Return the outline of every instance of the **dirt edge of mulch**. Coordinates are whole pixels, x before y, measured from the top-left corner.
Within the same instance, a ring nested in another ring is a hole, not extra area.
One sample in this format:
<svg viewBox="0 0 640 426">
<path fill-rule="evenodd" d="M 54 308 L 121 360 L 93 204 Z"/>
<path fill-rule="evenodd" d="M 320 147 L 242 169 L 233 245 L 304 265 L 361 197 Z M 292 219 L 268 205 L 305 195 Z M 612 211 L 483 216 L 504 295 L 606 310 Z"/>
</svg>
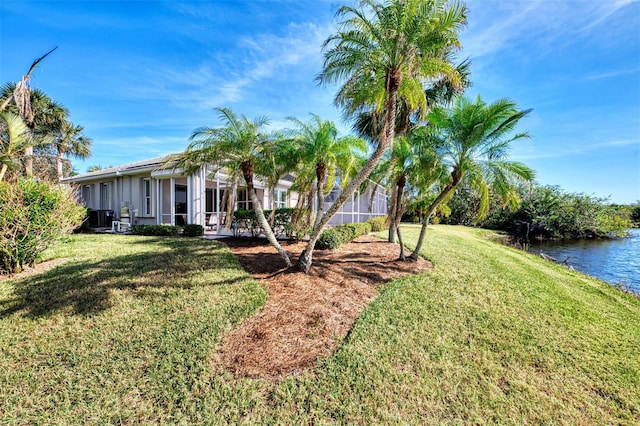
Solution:
<svg viewBox="0 0 640 426">
<path fill-rule="evenodd" d="M 215 359 L 237 377 L 259 378 L 272 381 L 278 381 L 290 376 L 303 373 L 316 365 L 318 359 L 332 354 L 351 329 L 355 321 L 369 304 L 377 297 L 380 286 L 394 279 L 413 274 L 422 273 L 432 269 L 431 263 L 421 258 L 417 261 L 399 261 L 399 245 L 368 235 L 359 238 L 335 251 L 314 251 L 313 267 L 308 275 L 289 269 L 283 270 L 283 261 L 274 249 L 262 240 L 236 238 L 223 240 L 239 260 L 241 266 L 256 278 L 269 294 L 265 304 L 254 316 L 247 319 L 226 337 Z M 297 242 L 283 245 L 293 261 L 297 259 L 306 243 Z"/>
</svg>

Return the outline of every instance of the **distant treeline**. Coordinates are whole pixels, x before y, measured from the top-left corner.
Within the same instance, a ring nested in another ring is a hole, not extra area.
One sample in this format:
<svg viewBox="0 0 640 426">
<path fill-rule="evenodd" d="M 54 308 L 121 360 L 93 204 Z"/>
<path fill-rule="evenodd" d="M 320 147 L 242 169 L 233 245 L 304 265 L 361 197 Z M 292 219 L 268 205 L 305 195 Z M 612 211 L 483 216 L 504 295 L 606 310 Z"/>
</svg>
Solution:
<svg viewBox="0 0 640 426">
<path fill-rule="evenodd" d="M 488 212 L 484 218 L 478 219 L 478 212 L 480 208 L 480 195 L 468 188 L 459 187 L 448 204 L 448 210 L 439 215 L 440 223 L 474 226 L 503 230 L 520 239 L 526 240 L 560 238 L 570 239 L 593 238 L 610 238 L 623 236 L 628 228 L 640 225 L 640 202 L 633 205 L 619 205 L 611 204 L 608 199 L 591 196 L 580 193 L 572 193 L 564 191 L 558 186 L 520 186 L 517 190 L 521 200 L 520 206 L 513 211 L 503 207 L 497 199 L 492 199 Z"/>
</svg>

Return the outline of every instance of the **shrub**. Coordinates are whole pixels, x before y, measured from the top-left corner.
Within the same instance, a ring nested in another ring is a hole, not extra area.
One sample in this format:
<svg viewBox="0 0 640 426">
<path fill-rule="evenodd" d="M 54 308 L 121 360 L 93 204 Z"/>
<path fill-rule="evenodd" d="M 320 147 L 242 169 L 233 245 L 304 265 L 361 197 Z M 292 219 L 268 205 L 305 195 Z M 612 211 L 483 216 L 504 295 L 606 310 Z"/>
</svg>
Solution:
<svg viewBox="0 0 640 426">
<path fill-rule="evenodd" d="M 371 232 L 379 232 L 388 229 L 388 217 L 386 216 L 380 216 L 371 219 L 366 222 L 370 224 L 371 226 Z"/>
<path fill-rule="evenodd" d="M 168 225 L 132 225 L 132 233 L 137 235 L 152 236 L 177 236 L 180 228 L 176 226 Z"/>
<path fill-rule="evenodd" d="M 11 273 L 21 272 L 25 265 L 35 265 L 38 255 L 65 235 L 70 233 L 81 224 L 86 213 L 85 209 L 77 203 L 71 191 L 65 188 L 61 188 L 52 183 L 36 181 L 32 179 L 24 179 L 13 185 L 5 182 L 0 182 L 0 271 Z"/>
<path fill-rule="evenodd" d="M 192 237 L 202 236 L 204 233 L 204 227 L 198 224 L 186 224 L 183 230 L 183 236 Z"/>
<path fill-rule="evenodd" d="M 353 223 L 349 224 L 341 225 L 331 228 L 326 229 L 321 235 L 316 243 L 315 247 L 318 249 L 336 249 L 340 247 L 340 245 L 348 243 L 360 236 L 368 234 L 371 230 L 371 224 L 367 223 Z"/>
<path fill-rule="evenodd" d="M 316 242 L 315 247 L 317 249 L 324 250 L 331 249 L 335 249 L 339 248 L 342 243 L 341 238 L 335 228 L 327 228 L 323 232 Z"/>
<path fill-rule="evenodd" d="M 291 237 L 293 234 L 298 235 L 305 230 L 296 228 L 291 225 L 291 218 L 295 209 L 291 208 L 282 208 L 275 211 L 274 223 L 272 227 L 273 232 L 277 236 L 284 234 Z M 239 232 L 250 232 L 252 236 L 256 236 L 264 232 L 259 224 L 254 210 L 236 210 L 233 216 Z M 262 210 L 268 222 L 271 214 L 271 210 Z M 304 236 L 306 232 L 301 235 Z"/>
</svg>

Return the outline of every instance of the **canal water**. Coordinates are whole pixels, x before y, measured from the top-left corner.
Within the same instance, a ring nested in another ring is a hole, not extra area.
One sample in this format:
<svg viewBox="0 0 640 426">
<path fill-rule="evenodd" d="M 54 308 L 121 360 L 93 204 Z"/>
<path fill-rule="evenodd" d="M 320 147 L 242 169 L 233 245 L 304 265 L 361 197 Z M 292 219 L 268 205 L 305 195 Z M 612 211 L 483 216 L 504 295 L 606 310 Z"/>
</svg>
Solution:
<svg viewBox="0 0 640 426">
<path fill-rule="evenodd" d="M 622 285 L 640 295 L 640 229 L 631 229 L 629 237 L 620 239 L 609 240 L 554 241 L 531 244 L 529 251 L 533 253 L 543 253 L 563 262 L 567 259 L 567 264 L 576 270 L 601 279 L 615 285 Z"/>
</svg>

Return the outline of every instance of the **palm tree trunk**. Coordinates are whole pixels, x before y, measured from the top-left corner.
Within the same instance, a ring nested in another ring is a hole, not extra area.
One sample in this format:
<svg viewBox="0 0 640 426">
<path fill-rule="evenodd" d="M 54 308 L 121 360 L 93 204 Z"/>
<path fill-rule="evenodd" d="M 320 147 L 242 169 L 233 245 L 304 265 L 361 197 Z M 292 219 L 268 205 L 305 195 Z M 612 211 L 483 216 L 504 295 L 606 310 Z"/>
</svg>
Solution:
<svg viewBox="0 0 640 426">
<path fill-rule="evenodd" d="M 25 148 L 24 152 L 25 162 L 25 174 L 28 178 L 33 176 L 33 148 L 34 147 L 30 146 Z"/>
<path fill-rule="evenodd" d="M 396 243 L 396 223 L 394 219 L 396 215 L 396 208 L 397 204 L 396 200 L 398 195 L 397 192 L 397 185 L 394 185 L 392 190 L 391 199 L 389 205 L 389 213 L 388 217 L 389 227 L 388 238 L 388 242 L 392 243 Z"/>
<path fill-rule="evenodd" d="M 326 165 L 323 163 L 318 163 L 316 166 L 317 188 L 316 190 L 317 204 L 316 216 L 315 220 L 314 227 L 318 226 L 324 215 L 324 188 L 326 177 Z"/>
<path fill-rule="evenodd" d="M 0 168 L 0 182 L 3 181 L 5 173 L 6 173 L 7 169 L 8 168 L 6 164 L 2 164 L 2 166 Z"/>
<path fill-rule="evenodd" d="M 410 256 L 410 259 L 417 260 L 423 245 L 430 218 L 437 208 L 449 195 L 456 187 L 462 177 L 455 170 L 451 174 L 453 178 L 452 182 L 448 185 L 442 191 L 429 207 L 425 215 L 423 216 L 422 225 L 418 241 L 414 250 Z"/>
<path fill-rule="evenodd" d="M 63 178 L 63 155 L 64 153 L 59 149 L 58 148 L 56 159 L 56 165 L 58 182 L 59 184 Z"/>
<path fill-rule="evenodd" d="M 253 164 L 249 161 L 245 161 L 240 163 L 247 188 L 247 191 L 250 197 L 258 222 L 270 244 L 276 249 L 283 259 L 287 267 L 291 267 L 292 263 L 287 254 L 278 242 L 265 216 L 253 185 Z"/>
<path fill-rule="evenodd" d="M 395 233 L 400 238 L 399 232 L 395 232 L 398 230 L 404 211 L 402 207 L 404 188 L 406 184 L 406 176 L 403 172 L 398 179 L 395 186 L 391 201 L 392 206 L 390 211 L 389 218 L 390 229 L 389 230 L 389 242 L 395 243 Z"/>
<path fill-rule="evenodd" d="M 272 229 L 275 223 L 276 207 L 277 205 L 275 197 L 275 187 L 271 187 L 269 191 L 270 193 L 271 207 L 271 211 L 269 219 L 269 223 Z"/>
<path fill-rule="evenodd" d="M 396 228 L 398 239 L 398 240 L 400 247 L 400 253 L 399 260 L 404 261 L 406 260 L 405 253 L 405 247 L 404 245 L 402 236 L 400 226 L 397 226 Z"/>
<path fill-rule="evenodd" d="M 363 168 L 347 186 L 330 208 L 324 215 L 320 222 L 313 229 L 306 247 L 301 254 L 298 260 L 297 266 L 300 271 L 308 273 L 312 264 L 312 257 L 315 244 L 328 222 L 346 202 L 352 195 L 369 176 L 393 141 L 394 133 L 394 124 L 396 112 L 397 93 L 400 83 L 401 76 L 399 72 L 391 70 L 387 72 L 387 80 L 386 84 L 387 92 L 387 99 L 385 103 L 385 119 L 379 145 L 366 163 Z"/>
</svg>

